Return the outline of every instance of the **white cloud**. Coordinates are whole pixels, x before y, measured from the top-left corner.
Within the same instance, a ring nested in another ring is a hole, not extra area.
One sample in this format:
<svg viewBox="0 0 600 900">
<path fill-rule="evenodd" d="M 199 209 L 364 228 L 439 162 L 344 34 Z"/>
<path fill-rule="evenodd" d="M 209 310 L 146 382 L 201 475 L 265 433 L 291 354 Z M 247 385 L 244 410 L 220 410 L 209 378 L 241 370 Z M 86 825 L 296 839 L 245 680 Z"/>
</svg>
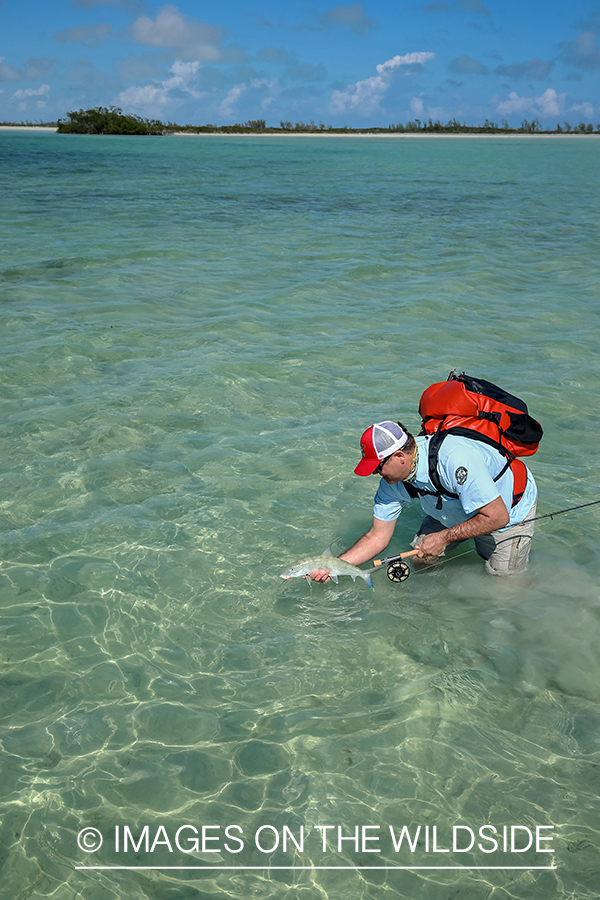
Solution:
<svg viewBox="0 0 600 900">
<path fill-rule="evenodd" d="M 380 103 L 390 86 L 394 73 L 403 69 L 408 73 L 420 70 L 424 63 L 435 58 L 435 54 L 430 52 L 417 52 L 395 57 L 375 67 L 379 75 L 359 81 L 353 85 L 348 85 L 346 89 L 341 91 L 337 90 L 333 92 L 329 106 L 329 111 L 333 114 L 342 114 L 352 109 L 362 115 L 369 115 L 380 108 Z"/>
<path fill-rule="evenodd" d="M 176 60 L 169 70 L 172 74 L 171 78 L 146 85 L 129 87 L 118 95 L 118 105 L 126 111 L 132 111 L 142 115 L 160 117 L 167 104 L 175 108 L 179 105 L 177 100 L 201 99 L 206 93 L 195 90 L 191 83 L 194 79 L 200 67 L 200 63 L 196 61 L 187 62 Z"/>
<path fill-rule="evenodd" d="M 48 95 L 51 89 L 48 84 L 42 84 L 39 89 L 31 89 L 31 88 L 23 90 L 21 89 L 16 91 L 12 99 L 19 99 L 21 100 L 30 97 L 44 97 Z"/>
<path fill-rule="evenodd" d="M 230 119 L 235 116 L 234 109 L 235 105 L 242 95 L 246 93 L 248 89 L 248 85 L 246 83 L 242 83 L 231 88 L 222 102 L 219 107 L 219 113 L 223 118 Z"/>
<path fill-rule="evenodd" d="M 235 119 L 236 115 L 235 107 L 239 99 L 250 92 L 254 92 L 254 96 L 255 101 L 260 102 L 260 107 L 263 111 L 267 111 L 280 92 L 279 85 L 277 79 L 270 81 L 266 79 L 255 79 L 236 85 L 229 90 L 225 98 L 218 107 L 218 112 L 221 117 L 228 120 Z"/>
<path fill-rule="evenodd" d="M 411 110 L 416 117 L 422 117 L 424 110 L 424 105 L 422 99 L 418 97 L 413 97 L 410 104 Z"/>
<path fill-rule="evenodd" d="M 189 21 L 174 4 L 166 4 L 159 11 L 155 20 L 145 15 L 140 17 L 129 27 L 128 32 L 133 41 L 141 45 L 179 50 L 179 55 L 187 59 L 212 62 L 222 61 L 221 43 L 225 36 L 225 29 L 198 22 Z"/>
<path fill-rule="evenodd" d="M 376 70 L 381 74 L 386 71 L 397 68 L 400 66 L 421 66 L 426 62 L 435 58 L 435 54 L 431 52 L 415 52 L 400 56 L 398 55 L 387 61 L 376 66 Z"/>
<path fill-rule="evenodd" d="M 118 96 L 118 104 L 127 112 L 133 112 L 149 116 L 160 116 L 165 105 L 168 99 L 168 91 L 165 86 L 166 82 L 159 84 L 149 84 L 141 86 L 132 86 L 121 92 Z"/>
<path fill-rule="evenodd" d="M 439 106 L 440 107 L 428 107 L 427 112 L 428 117 L 434 120 L 441 120 L 450 118 L 447 108 Z"/>
<path fill-rule="evenodd" d="M 544 117 L 560 115 L 565 103 L 566 93 L 559 94 L 553 89 L 548 88 L 540 97 L 521 97 L 515 92 L 510 92 L 508 100 L 500 101 L 498 97 L 492 98 L 492 102 L 496 103 L 496 111 L 503 115 L 530 113 Z"/>
<path fill-rule="evenodd" d="M 573 104 L 570 108 L 571 111 L 577 112 L 581 112 L 586 119 L 591 120 L 594 116 L 594 106 L 589 102 L 585 102 L 580 104 Z"/>
<path fill-rule="evenodd" d="M 333 92 L 329 106 L 330 113 L 341 114 L 349 110 L 355 110 L 364 115 L 368 115 L 380 106 L 380 102 L 387 90 L 389 85 L 388 80 L 380 76 L 372 76 L 371 78 L 360 81 L 353 85 L 349 85 L 346 90 Z"/>
</svg>

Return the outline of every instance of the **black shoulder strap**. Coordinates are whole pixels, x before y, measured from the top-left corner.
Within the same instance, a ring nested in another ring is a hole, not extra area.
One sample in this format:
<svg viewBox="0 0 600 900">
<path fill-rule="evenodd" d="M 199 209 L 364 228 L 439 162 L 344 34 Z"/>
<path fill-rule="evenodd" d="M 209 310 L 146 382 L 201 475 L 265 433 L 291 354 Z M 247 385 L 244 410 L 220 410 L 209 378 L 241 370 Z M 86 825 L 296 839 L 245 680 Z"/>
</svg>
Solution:
<svg viewBox="0 0 600 900">
<path fill-rule="evenodd" d="M 507 461 L 499 473 L 493 480 L 498 481 L 507 470 L 515 458 L 513 454 L 497 442 L 468 429 L 459 427 L 443 431 L 437 431 L 431 437 L 428 450 L 428 470 L 429 478 L 435 489 L 434 491 L 418 488 L 406 481 L 402 482 L 407 492 L 412 499 L 425 495 L 431 495 L 437 497 L 436 509 L 441 510 L 443 496 L 453 499 L 459 499 L 459 495 L 444 487 L 439 477 L 437 468 L 439 453 L 443 441 L 448 434 L 454 434 L 481 441 L 493 447 L 505 456 Z"/>
<path fill-rule="evenodd" d="M 439 448 L 446 433 L 437 432 L 432 436 L 429 446 L 428 467 L 429 465 L 429 476 L 435 490 L 431 490 L 414 486 L 411 482 L 403 481 L 402 483 L 406 491 L 411 499 L 427 495 L 433 496 L 437 498 L 436 509 L 440 510 L 442 507 L 442 494 L 451 498 L 458 499 L 458 494 L 451 493 L 442 486 L 437 471 L 437 463 Z"/>
<path fill-rule="evenodd" d="M 439 478 L 437 466 L 440 447 L 445 437 L 449 434 L 466 437 L 472 440 L 478 440 L 492 447 L 505 457 L 506 463 L 492 481 L 497 482 L 506 472 L 516 458 L 513 454 L 499 443 L 476 432 L 465 428 L 456 427 L 443 432 L 438 431 L 433 434 L 429 446 L 428 462 L 430 480 L 436 489 L 438 500 L 435 508 L 442 509 L 442 495 L 455 499 L 459 499 L 459 495 L 444 488 Z"/>
<path fill-rule="evenodd" d="M 442 495 L 452 499 L 459 499 L 459 495 L 450 491 L 443 486 L 438 475 L 437 466 L 439 451 L 442 443 L 448 432 L 443 432 L 437 431 L 431 438 L 429 445 L 428 456 L 428 465 L 429 477 L 436 490 L 435 492 L 438 498 L 436 506 L 438 510 L 442 508 Z"/>
<path fill-rule="evenodd" d="M 437 492 L 431 491 L 427 489 L 421 488 L 416 487 L 411 483 L 404 481 L 402 483 L 406 491 L 411 499 L 415 499 L 421 496 L 428 495 L 432 495 L 437 496 Z"/>
</svg>

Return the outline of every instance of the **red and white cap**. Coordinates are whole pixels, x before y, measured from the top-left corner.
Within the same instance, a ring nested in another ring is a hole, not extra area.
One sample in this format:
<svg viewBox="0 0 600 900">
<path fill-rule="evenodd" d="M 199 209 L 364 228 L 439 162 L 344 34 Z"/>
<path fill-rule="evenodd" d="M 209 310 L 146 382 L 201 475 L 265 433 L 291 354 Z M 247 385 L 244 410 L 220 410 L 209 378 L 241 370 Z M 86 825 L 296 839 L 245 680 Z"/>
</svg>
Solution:
<svg viewBox="0 0 600 900">
<path fill-rule="evenodd" d="M 366 476 L 373 474 L 382 459 L 386 458 L 396 451 L 404 447 L 408 439 L 408 435 L 397 423 L 390 421 L 383 421 L 370 426 L 363 434 L 360 440 L 360 444 L 362 451 L 362 458 L 354 472 L 359 475 Z"/>
</svg>

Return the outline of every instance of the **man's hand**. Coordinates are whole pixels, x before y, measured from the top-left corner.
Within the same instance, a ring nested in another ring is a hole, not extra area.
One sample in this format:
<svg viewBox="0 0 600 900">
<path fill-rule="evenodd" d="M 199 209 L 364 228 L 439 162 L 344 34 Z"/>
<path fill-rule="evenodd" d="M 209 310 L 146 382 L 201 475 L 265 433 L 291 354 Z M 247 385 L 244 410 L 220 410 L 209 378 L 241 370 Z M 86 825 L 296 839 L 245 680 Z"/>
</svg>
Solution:
<svg viewBox="0 0 600 900">
<path fill-rule="evenodd" d="M 445 529 L 442 531 L 424 535 L 417 547 L 417 559 L 430 559 L 437 558 L 445 549 L 449 542 L 446 536 L 449 529 Z"/>
<path fill-rule="evenodd" d="M 504 527 L 509 521 L 509 514 L 503 500 L 499 496 L 492 501 L 479 509 L 474 516 L 461 523 L 441 531 L 425 535 L 417 546 L 418 551 L 417 559 L 436 558 L 450 543 L 490 533 Z"/>
<path fill-rule="evenodd" d="M 329 569 L 318 569 L 310 573 L 309 577 L 311 581 L 315 581 L 320 583 L 324 583 L 331 580 L 329 574 Z M 305 578 L 308 576 L 302 576 Z"/>
</svg>

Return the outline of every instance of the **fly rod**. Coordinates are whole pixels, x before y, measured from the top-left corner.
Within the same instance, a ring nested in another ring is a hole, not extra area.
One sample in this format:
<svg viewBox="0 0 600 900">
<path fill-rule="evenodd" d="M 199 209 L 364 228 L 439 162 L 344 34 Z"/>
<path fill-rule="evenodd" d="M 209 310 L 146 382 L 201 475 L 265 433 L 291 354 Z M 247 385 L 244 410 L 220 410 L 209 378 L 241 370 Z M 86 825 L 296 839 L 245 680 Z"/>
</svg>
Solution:
<svg viewBox="0 0 600 900">
<path fill-rule="evenodd" d="M 395 556 L 373 560 L 373 567 L 378 568 L 382 566 L 387 566 L 387 574 L 389 579 L 395 583 L 400 583 L 404 581 L 409 577 L 410 571 L 408 564 L 403 560 L 418 554 L 418 548 Z M 600 504 L 600 500 L 596 500 L 588 503 L 533 517 L 516 524 L 523 525 L 546 518 L 554 519 L 554 516 Z"/>
<path fill-rule="evenodd" d="M 527 524 L 533 521 L 537 521 L 541 519 L 550 518 L 554 518 L 554 516 L 599 504 L 600 500 L 596 500 L 588 503 L 568 508 L 561 510 L 527 519 L 522 522 L 515 524 Z"/>
</svg>

